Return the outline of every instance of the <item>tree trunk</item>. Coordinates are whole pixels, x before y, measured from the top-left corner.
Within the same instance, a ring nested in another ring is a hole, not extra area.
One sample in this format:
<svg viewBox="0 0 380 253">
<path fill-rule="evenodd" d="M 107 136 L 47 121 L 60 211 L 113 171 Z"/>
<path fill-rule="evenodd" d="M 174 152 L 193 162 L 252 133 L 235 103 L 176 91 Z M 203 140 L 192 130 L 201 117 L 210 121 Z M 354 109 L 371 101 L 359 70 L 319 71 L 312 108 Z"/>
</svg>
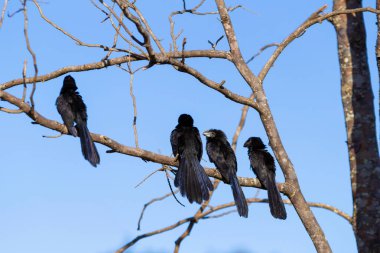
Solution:
<svg viewBox="0 0 380 253">
<path fill-rule="evenodd" d="M 380 252 L 380 172 L 379 157 L 376 134 L 374 104 L 373 102 L 374 98 L 371 85 L 366 46 L 366 35 L 363 17 L 362 13 L 357 13 L 353 15 L 341 15 L 334 17 L 332 21 L 337 33 L 338 45 L 338 51 L 341 75 L 341 93 L 345 119 L 352 189 L 353 203 L 353 227 L 355 234 L 359 252 Z M 334 0 L 334 10 L 340 10 L 357 8 L 361 7 L 361 0 Z"/>
</svg>

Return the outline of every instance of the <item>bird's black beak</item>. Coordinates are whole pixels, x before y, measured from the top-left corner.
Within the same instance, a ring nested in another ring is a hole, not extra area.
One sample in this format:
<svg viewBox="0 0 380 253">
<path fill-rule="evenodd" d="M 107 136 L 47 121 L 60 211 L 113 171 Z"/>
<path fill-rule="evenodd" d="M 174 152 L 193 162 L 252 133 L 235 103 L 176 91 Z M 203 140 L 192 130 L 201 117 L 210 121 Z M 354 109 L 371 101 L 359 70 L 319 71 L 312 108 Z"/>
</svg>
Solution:
<svg viewBox="0 0 380 253">
<path fill-rule="evenodd" d="M 248 140 L 244 143 L 243 147 L 247 147 L 245 148 L 249 147 L 250 143 L 250 140 Z"/>
</svg>

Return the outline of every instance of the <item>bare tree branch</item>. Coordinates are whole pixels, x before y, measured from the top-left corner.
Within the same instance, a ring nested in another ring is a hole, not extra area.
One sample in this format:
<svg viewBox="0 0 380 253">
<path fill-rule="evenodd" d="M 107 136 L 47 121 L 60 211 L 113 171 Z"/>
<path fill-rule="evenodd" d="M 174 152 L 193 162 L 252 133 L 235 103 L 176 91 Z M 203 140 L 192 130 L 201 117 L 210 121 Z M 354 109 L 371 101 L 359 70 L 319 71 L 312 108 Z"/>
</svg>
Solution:
<svg viewBox="0 0 380 253">
<path fill-rule="evenodd" d="M 148 56 L 144 50 L 137 45 L 143 46 L 145 44 L 144 43 L 137 39 L 124 23 L 122 18 L 117 15 L 113 8 L 108 5 L 103 1 L 100 1 L 107 9 L 113 17 L 117 19 L 118 23 L 121 24 L 121 25 L 126 33 L 130 36 L 132 40 L 136 42 L 138 45 L 135 44 L 130 40 L 126 38 L 120 33 L 120 36 L 131 46 L 135 48 L 143 55 L 147 58 Z M 110 15 L 110 21 L 115 30 L 117 29 L 112 20 L 112 18 Z M 123 14 L 124 13 L 120 14 L 123 15 Z"/>
<path fill-rule="evenodd" d="M 101 69 L 110 66 L 118 65 L 126 63 L 130 61 L 131 62 L 144 60 L 148 60 L 146 57 L 138 54 L 131 53 L 131 55 L 124 56 L 110 59 L 106 63 L 103 61 L 74 66 L 67 66 L 54 71 L 36 78 L 36 82 L 45 82 L 70 72 L 79 72 L 91 70 Z M 191 50 L 193 51 L 175 52 L 171 52 L 164 55 L 160 54 L 156 54 L 158 58 L 162 58 L 164 56 L 170 58 L 183 58 L 181 57 L 190 58 L 221 58 L 229 60 L 231 59 L 229 53 L 224 51 L 212 50 Z M 9 81 L 0 85 L 0 90 L 5 90 L 10 88 L 24 83 L 24 80 L 22 78 Z M 35 77 L 30 77 L 25 79 L 25 84 L 33 83 Z"/>
<path fill-rule="evenodd" d="M 149 32 L 145 26 L 141 23 L 139 19 L 130 12 L 129 8 L 133 6 L 133 4 L 129 3 L 130 2 L 117 0 L 115 1 L 122 11 L 126 18 L 130 20 L 135 26 L 138 31 L 143 37 L 144 40 L 142 44 L 146 49 L 149 55 L 149 59 L 151 63 L 155 61 L 155 53 L 153 48 L 151 44 L 150 36 Z"/>
<path fill-rule="evenodd" d="M 165 51 L 160 41 L 153 32 L 146 19 L 142 14 L 138 8 L 137 8 L 135 4 L 132 3 L 131 6 L 132 9 L 136 12 L 139 17 L 139 18 L 143 23 L 145 25 L 146 29 L 155 42 L 155 43 L 159 49 L 161 53 L 165 53 Z"/>
<path fill-rule="evenodd" d="M 118 41 L 119 35 L 121 38 L 120 33 L 121 25 L 120 21 L 118 25 L 115 29 L 115 32 L 113 42 L 113 44 L 111 48 L 116 48 L 116 46 Z M 108 59 L 112 53 L 114 51 L 110 50 L 109 50 L 106 55 L 102 60 L 103 61 L 109 60 Z M 123 16 L 122 14 L 120 18 L 121 20 L 122 22 L 123 20 Z M 113 25 L 115 24 L 113 22 L 111 18 L 110 20 Z M 129 50 L 129 54 L 131 51 L 132 50 Z"/>
<path fill-rule="evenodd" d="M 178 47 L 177 46 L 176 41 L 181 33 L 183 32 L 181 31 L 176 37 L 175 34 L 174 29 L 175 23 L 173 20 L 174 16 L 182 14 L 189 13 L 195 15 L 213 15 L 220 14 L 216 11 L 212 12 L 198 12 L 197 10 L 204 4 L 205 0 L 201 0 L 200 3 L 193 8 L 191 9 L 187 9 L 185 0 L 183 0 L 183 10 L 177 11 L 172 12 L 169 16 L 170 28 L 170 32 L 172 39 L 173 49 L 174 51 L 178 51 Z M 227 8 L 228 12 L 231 12 L 243 6 L 239 5 L 238 5 L 236 6 Z M 218 41 L 214 44 L 211 45 L 214 50 L 216 46 L 219 41 Z"/>
<path fill-rule="evenodd" d="M 43 19 L 53 27 L 58 30 L 71 39 L 75 41 L 78 45 L 88 47 L 102 48 L 104 50 L 108 51 L 125 52 L 125 50 L 109 47 L 99 44 L 92 44 L 86 43 L 82 41 L 66 31 L 62 28 L 46 17 L 43 12 L 42 9 L 38 3 L 37 0 L 33 0 L 33 2 L 36 6 L 42 19 Z"/>
<path fill-rule="evenodd" d="M 232 56 L 232 61 L 244 79 L 251 88 L 255 99 L 260 109 L 260 117 L 269 139 L 273 151 L 285 177 L 285 181 L 293 190 L 293 194 L 287 195 L 292 203 L 297 212 L 317 251 L 318 252 L 331 252 L 331 249 L 322 229 L 318 223 L 315 217 L 302 194 L 294 168 L 281 142 L 281 139 L 279 134 L 264 91 L 262 85 L 262 79 L 257 78 L 248 67 L 241 54 L 235 34 L 233 26 L 224 2 L 224 0 L 215 0 L 228 41 Z"/>
<path fill-rule="evenodd" d="M 219 83 L 217 83 L 207 78 L 198 71 L 188 65 L 184 64 L 181 62 L 171 58 L 163 58 L 157 57 L 157 62 L 164 64 L 169 64 L 173 66 L 176 66 L 178 71 L 184 72 L 194 77 L 202 83 L 211 88 L 218 91 L 219 92 L 229 99 L 233 101 L 237 102 L 241 104 L 248 105 L 257 110 L 259 110 L 259 109 L 256 103 L 252 100 L 234 93 L 227 89 Z"/>
<path fill-rule="evenodd" d="M 287 46 L 294 40 L 304 34 L 306 30 L 313 25 L 320 23 L 325 20 L 328 20 L 335 16 L 343 14 L 351 14 L 363 12 L 369 12 L 379 14 L 380 10 L 375 9 L 370 7 L 345 10 L 338 10 L 331 12 L 327 14 L 321 14 L 327 7 L 327 5 L 324 5 L 315 12 L 291 34 L 281 42 L 275 51 L 259 73 L 258 77 L 260 80 L 264 80 L 267 74 L 271 68 L 278 57 Z"/>
<path fill-rule="evenodd" d="M 182 0 L 183 10 L 170 13 L 169 22 L 174 52 L 165 52 L 161 42 L 152 30 L 147 20 L 136 6 L 135 1 L 121 0 L 115 0 L 112 8 L 100 0 L 109 13 L 97 7 L 105 13 L 115 31 L 112 48 L 99 44 L 90 44 L 84 43 L 46 18 L 36 0 L 33 0 L 42 18 L 48 23 L 81 46 L 101 48 L 108 52 L 104 59 L 98 62 L 75 66 L 68 66 L 38 77 L 37 59 L 29 43 L 28 32 L 28 20 L 26 4 L 26 0 L 22 0 L 25 8 L 18 10 L 24 12 L 24 34 L 29 53 L 32 55 L 35 69 L 34 77 L 26 78 L 26 63 L 24 61 L 23 78 L 10 81 L 0 85 L 0 98 L 19 108 L 15 110 L 0 107 L 0 111 L 11 113 L 26 113 L 35 123 L 67 135 L 67 130 L 65 126 L 55 121 L 46 118 L 34 110 L 33 96 L 37 82 L 42 82 L 51 80 L 67 73 L 100 69 L 110 66 L 118 66 L 130 73 L 130 95 L 132 99 L 134 111 L 133 125 L 135 140 L 135 148 L 123 145 L 106 136 L 92 133 L 91 136 L 94 141 L 103 144 L 112 150 L 106 153 L 116 152 L 137 157 L 160 164 L 164 167 L 158 170 L 164 170 L 166 174 L 165 165 L 178 166 L 178 161 L 170 157 L 155 153 L 139 148 L 136 124 L 137 116 L 136 99 L 133 92 L 134 73 L 140 69 L 133 71 L 130 62 L 139 61 L 149 61 L 148 65 L 142 68 L 149 68 L 158 64 L 164 64 L 171 65 L 181 72 L 189 74 L 206 86 L 215 90 L 222 94 L 227 98 L 243 105 L 241 117 L 232 141 L 232 146 L 235 151 L 238 138 L 246 120 L 248 109 L 252 108 L 258 111 L 276 157 L 285 176 L 285 183 L 278 185 L 279 190 L 288 196 L 290 200 L 284 200 L 284 203 L 293 205 L 311 238 L 318 252 L 331 252 L 330 248 L 324 234 L 309 207 L 317 207 L 332 211 L 355 225 L 355 212 L 353 218 L 335 207 L 320 203 L 307 202 L 302 194 L 294 168 L 283 146 L 264 91 L 262 82 L 283 50 L 293 41 L 303 35 L 309 27 L 325 20 L 332 21 L 337 15 L 352 14 L 365 11 L 380 14 L 380 10 L 369 8 L 364 8 L 337 10 L 327 14 L 321 14 L 328 6 L 323 6 L 316 11 L 280 44 L 273 43 L 261 48 L 258 53 L 245 62 L 237 41 L 229 13 L 241 6 L 227 8 L 223 0 L 215 0 L 218 12 L 198 12 L 199 8 L 206 2 L 202 0 L 193 9 L 187 9 L 185 0 Z M 182 49 L 179 53 L 176 42 L 182 32 L 175 36 L 173 16 L 187 13 L 199 15 L 219 14 L 230 48 L 230 52 L 220 51 L 215 50 L 217 44 L 223 37 L 219 38 L 215 43 L 211 43 L 213 50 L 207 50 L 185 51 L 186 38 L 183 39 Z M 224 86 L 227 81 L 216 82 L 207 78 L 198 70 L 185 63 L 185 59 L 197 57 L 219 58 L 231 61 L 252 90 L 252 94 L 249 98 L 233 92 Z M 185 223 L 189 223 L 186 229 L 176 240 L 174 252 L 178 252 L 182 241 L 189 235 L 197 222 L 202 219 L 223 217 L 235 211 L 233 210 L 211 216 L 211 213 L 236 205 L 232 202 L 214 207 L 209 206 L 213 192 L 209 200 L 204 202 L 193 216 L 179 221 L 173 225 L 148 233 L 140 235 L 117 251 L 119 253 L 124 251 L 141 239 L 171 230 Z M 249 68 L 248 64 L 264 50 L 271 46 L 278 46 L 257 77 Z M 239 177 L 239 182 L 241 186 L 263 188 L 257 179 Z M 17 98 L 4 90 L 19 85 L 25 85 L 22 99 Z M 207 175 L 216 179 L 213 186 L 216 190 L 221 174 L 215 169 L 205 168 Z M 138 224 L 138 230 L 146 208 L 151 203 L 170 197 L 170 193 L 162 197 L 154 199 L 144 205 Z M 132 22 L 143 39 L 137 39 L 124 23 Z M 31 106 L 25 103 L 26 89 L 28 83 L 33 83 L 33 89 L 30 97 Z M 116 48 L 119 36 L 130 45 L 129 50 Z M 126 56 L 108 59 L 112 52 L 126 52 Z M 266 203 L 265 199 L 250 198 L 247 203 L 259 202 Z M 7 2 L 5 1 L 0 21 L 0 29 L 2 24 Z M 121 67 L 123 63 L 127 63 L 128 69 Z M 132 52 L 131 47 L 137 50 L 139 54 Z M 155 52 L 154 48 L 158 48 L 160 52 Z M 118 20 L 117 26 L 113 20 Z M 121 12 L 113 8 L 120 8 Z"/>
<path fill-rule="evenodd" d="M 171 166 L 178 167 L 178 162 L 176 159 L 139 148 L 135 148 L 123 145 L 112 139 L 104 135 L 91 133 L 91 137 L 94 141 L 110 148 L 113 152 L 117 152 L 126 155 L 138 157 L 148 161 Z M 4 91 L 0 90 L 0 98 L 18 107 L 37 124 L 42 126 L 59 132 L 63 134 L 68 134 L 67 128 L 58 122 L 46 118 L 35 110 L 32 111 L 30 105 L 24 102 L 20 99 Z M 238 177 L 240 185 L 248 187 L 257 187 L 262 188 L 262 186 L 257 179 L 250 178 Z M 220 173 L 215 169 L 206 168 L 205 171 L 208 176 L 218 179 L 222 179 Z M 292 188 L 284 184 L 277 184 L 280 191 L 286 194 L 292 194 Z"/>
<path fill-rule="evenodd" d="M 228 203 L 222 204 L 207 210 L 203 212 L 199 212 L 197 218 L 193 217 L 189 217 L 181 220 L 171 225 L 164 228 L 140 235 L 135 238 L 131 241 L 116 251 L 116 253 L 122 253 L 140 240 L 150 236 L 163 233 L 174 229 L 184 224 L 189 222 L 189 225 L 185 232 L 181 236 L 182 240 L 186 237 L 191 229 L 197 221 L 195 219 L 199 220 L 203 219 L 207 219 L 208 216 L 213 213 L 236 205 L 233 201 Z M 351 217 L 338 209 L 329 205 L 313 202 L 309 202 L 311 203 L 306 203 L 311 207 L 315 207 L 325 209 L 333 212 L 345 219 L 349 222 L 351 222 Z M 267 199 L 252 198 L 248 198 L 246 203 L 268 203 Z M 284 200 L 284 203 L 291 205 L 291 202 L 288 200 Z M 174 252 L 178 252 L 179 248 L 180 247 L 176 248 Z M 223 214 L 225 215 L 233 211 L 229 211 L 229 212 Z M 219 217 L 217 214 L 215 218 Z"/>
</svg>

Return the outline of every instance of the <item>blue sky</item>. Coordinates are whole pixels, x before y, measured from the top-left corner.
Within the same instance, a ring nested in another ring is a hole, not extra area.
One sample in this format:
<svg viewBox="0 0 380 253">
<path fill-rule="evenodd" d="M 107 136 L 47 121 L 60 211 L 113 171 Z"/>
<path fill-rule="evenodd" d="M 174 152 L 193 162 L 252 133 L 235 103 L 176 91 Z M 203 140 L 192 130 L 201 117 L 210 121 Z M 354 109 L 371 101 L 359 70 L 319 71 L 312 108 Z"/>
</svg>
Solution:
<svg viewBox="0 0 380 253">
<path fill-rule="evenodd" d="M 146 211 L 141 231 L 136 231 L 140 211 L 146 202 L 169 192 L 164 173 L 157 173 L 138 188 L 133 187 L 161 165 L 144 162 L 140 159 L 118 154 L 105 154 L 107 148 L 97 145 L 101 158 L 101 166 L 94 168 L 82 158 L 78 139 L 67 136 L 48 140 L 41 135 L 55 135 L 53 131 L 31 124 L 31 120 L 24 115 L 11 115 L 0 113 L 0 152 L 0 252 L 14 253 L 23 252 L 40 253 L 53 252 L 110 253 L 139 234 L 164 227 L 193 214 L 199 206 L 189 204 L 181 198 L 186 207 L 181 207 L 171 198 L 155 204 Z M 285 50 L 269 73 L 264 83 L 269 102 L 284 145 L 297 172 L 302 190 L 307 200 L 330 204 L 351 215 L 352 211 L 350 183 L 343 113 L 340 97 L 340 79 L 335 32 L 331 24 L 324 22 L 311 28 Z M 148 70 L 136 73 L 134 87 L 138 109 L 138 133 L 141 148 L 167 155 L 171 154 L 169 135 L 176 124 L 179 113 L 189 113 L 194 117 L 195 125 L 202 131 L 212 128 L 222 129 L 231 138 L 239 120 L 242 106 L 234 103 L 190 77 L 167 66 L 156 66 Z M 241 218 L 235 213 L 223 218 L 201 221 L 193 230 L 191 236 L 183 242 L 181 252 L 214 253 L 243 252 L 247 253 L 314 252 L 314 247 L 292 207 L 287 207 L 288 219 L 283 221 L 272 219 L 267 204 L 251 204 L 248 220 Z M 132 103 L 129 93 L 129 74 L 115 67 L 72 74 L 88 107 L 89 130 L 111 137 L 128 146 L 134 146 L 132 123 L 133 117 Z M 281 41 L 300 25 L 310 14 L 325 4 L 332 6 L 331 1 L 242 1 L 227 1 L 227 5 L 242 4 L 245 8 L 233 12 L 231 16 L 243 55 L 247 60 L 264 45 Z M 29 3 L 29 33 L 32 46 L 37 55 L 39 73 L 45 74 L 62 67 L 99 61 L 106 53 L 98 49 L 80 47 L 44 22 L 39 16 L 33 4 Z M 109 22 L 101 23 L 105 16 L 88 1 L 52 1 L 41 5 L 46 15 L 62 27 L 85 42 L 112 45 L 114 32 Z M 28 77 L 33 75 L 32 60 L 27 51 L 23 37 L 23 17 L 21 12 L 12 18 L 6 18 L 0 32 L 1 46 L 1 83 L 20 77 L 24 59 L 28 59 Z M 188 49 L 209 49 L 208 39 L 214 41 L 224 33 L 216 16 L 192 16 L 187 14 L 175 18 L 177 32 L 183 27 Z M 340 217 L 326 210 L 313 209 L 334 252 L 356 252 L 354 236 L 350 225 Z M 182 8 L 182 0 L 166 0 L 162 1 L 138 1 L 138 5 L 167 50 L 170 42 L 168 14 Z M 214 81 L 226 80 L 225 86 L 242 95 L 249 96 L 250 90 L 231 64 L 219 60 L 197 59 L 186 61 Z M 36 109 L 46 118 L 62 121 L 55 108 L 55 101 L 62 84 L 63 76 L 38 85 L 35 97 Z M 237 154 L 240 176 L 252 176 L 243 142 L 250 136 L 259 136 L 268 141 L 257 113 L 250 111 L 238 143 Z M 142 240 L 132 248 L 130 252 L 172 252 L 176 238 L 185 230 L 186 225 L 169 232 Z M 375 15 L 365 13 L 369 58 L 375 97 L 378 102 L 378 82 L 374 51 L 376 36 Z M 211 203 L 215 205 L 231 201 L 232 197 L 229 187 L 221 183 Z M 269 48 L 249 65 L 256 74 L 274 50 Z M 215 10 L 214 1 L 207 1 L 201 11 Z M 13 12 L 20 7 L 18 1 L 10 1 L 8 11 Z M 257 189 L 245 188 L 246 197 L 253 197 Z M 22 88 L 14 88 L 8 92 L 21 97 Z M 225 39 L 220 42 L 218 49 L 229 50 Z M 203 166 L 212 166 L 204 153 Z M 277 181 L 283 181 L 282 174 L 278 168 Z M 266 197 L 266 192 L 260 191 L 260 197 Z M 365 0 L 363 6 L 373 3 Z M 119 47 L 129 48 L 122 42 Z M 0 106 L 8 106 L 0 100 Z M 141 66 L 138 62 L 133 68 Z"/>
</svg>

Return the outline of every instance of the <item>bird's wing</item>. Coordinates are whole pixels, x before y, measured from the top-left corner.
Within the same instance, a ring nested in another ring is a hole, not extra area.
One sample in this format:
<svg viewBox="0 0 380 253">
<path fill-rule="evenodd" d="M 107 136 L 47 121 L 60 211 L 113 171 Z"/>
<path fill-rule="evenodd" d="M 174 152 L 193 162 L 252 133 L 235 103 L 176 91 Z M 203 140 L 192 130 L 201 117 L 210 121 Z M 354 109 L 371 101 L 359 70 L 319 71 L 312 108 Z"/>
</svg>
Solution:
<svg viewBox="0 0 380 253">
<path fill-rule="evenodd" d="M 176 129 L 175 129 L 171 132 L 170 139 L 170 140 L 172 148 L 173 155 L 176 156 L 178 153 L 178 139 L 180 134 L 178 130 Z"/>
<path fill-rule="evenodd" d="M 236 170 L 234 171 L 236 172 L 237 170 L 237 162 L 235 154 L 233 150 L 229 144 L 230 143 L 224 143 L 222 150 L 223 156 L 226 164 L 228 168 Z"/>
<path fill-rule="evenodd" d="M 196 139 L 196 150 L 199 162 L 202 158 L 203 152 L 203 147 L 202 142 L 198 128 L 194 127 L 193 128 Z"/>
<path fill-rule="evenodd" d="M 85 103 L 84 103 L 81 95 L 77 92 L 76 92 L 70 96 L 71 100 L 70 101 L 71 106 L 73 107 L 75 112 L 77 115 L 77 120 L 79 120 L 79 119 L 84 122 L 87 122 L 87 115 L 86 108 L 87 110 Z"/>
<path fill-rule="evenodd" d="M 71 128 L 73 125 L 75 118 L 75 117 L 70 104 L 61 94 L 57 99 L 56 102 L 57 109 L 63 120 L 67 128 Z"/>
<path fill-rule="evenodd" d="M 268 170 L 268 171 L 272 171 L 274 174 L 276 169 L 275 166 L 275 162 L 273 157 L 269 152 L 265 150 L 266 151 L 263 151 L 264 158 L 265 164 Z"/>
</svg>

